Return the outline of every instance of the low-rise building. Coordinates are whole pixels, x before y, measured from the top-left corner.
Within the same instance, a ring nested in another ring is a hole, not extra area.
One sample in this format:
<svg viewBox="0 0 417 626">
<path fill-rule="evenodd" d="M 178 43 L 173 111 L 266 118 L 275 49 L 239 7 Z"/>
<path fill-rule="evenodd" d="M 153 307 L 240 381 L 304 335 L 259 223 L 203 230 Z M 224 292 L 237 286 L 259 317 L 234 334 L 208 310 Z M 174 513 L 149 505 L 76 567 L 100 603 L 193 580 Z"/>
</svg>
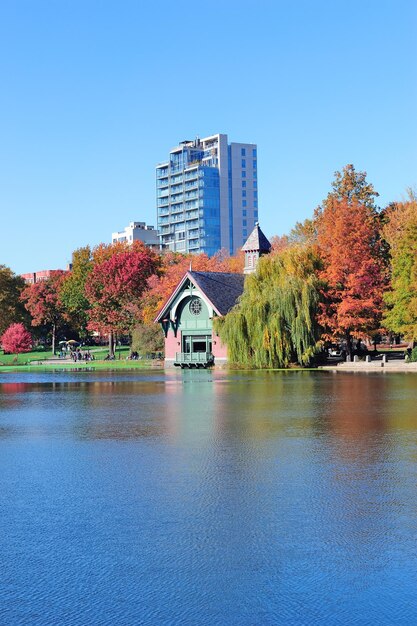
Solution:
<svg viewBox="0 0 417 626">
<path fill-rule="evenodd" d="M 159 250 L 159 240 L 158 231 L 153 227 L 155 226 L 148 225 L 144 222 L 130 222 L 123 231 L 112 233 L 112 243 L 125 242 L 131 244 L 135 241 L 142 241 L 145 245 Z"/>
<path fill-rule="evenodd" d="M 270 252 L 271 245 L 257 224 L 243 247 L 245 254 L 245 273 L 197 272 L 190 270 L 185 274 L 160 312 L 155 321 L 160 323 L 165 335 L 165 366 L 206 368 L 215 365 L 221 365 L 227 363 L 227 347 L 223 344 L 213 328 L 213 319 L 227 314 L 236 303 L 243 292 L 245 275 L 255 272 L 259 257 Z"/>
<path fill-rule="evenodd" d="M 21 274 L 21 276 L 27 284 L 33 284 L 44 281 L 48 280 L 54 272 L 61 272 L 64 270 L 40 270 L 40 271 Z M 69 271 L 72 269 L 72 265 L 68 264 L 65 271 Z"/>
</svg>

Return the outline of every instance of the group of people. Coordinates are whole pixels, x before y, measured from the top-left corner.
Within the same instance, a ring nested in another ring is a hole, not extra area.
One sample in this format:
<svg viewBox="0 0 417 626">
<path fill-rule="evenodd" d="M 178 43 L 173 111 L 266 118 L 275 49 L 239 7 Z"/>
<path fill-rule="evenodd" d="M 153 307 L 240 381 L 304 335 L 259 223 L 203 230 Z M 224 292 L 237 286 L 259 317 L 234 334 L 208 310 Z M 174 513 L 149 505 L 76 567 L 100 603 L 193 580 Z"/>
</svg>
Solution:
<svg viewBox="0 0 417 626">
<path fill-rule="evenodd" d="M 72 350 L 70 355 L 72 360 L 75 362 L 80 361 L 90 361 L 94 360 L 94 354 L 90 353 L 90 351 L 88 350 L 83 352 L 82 353 L 80 349 L 76 350 Z"/>
</svg>

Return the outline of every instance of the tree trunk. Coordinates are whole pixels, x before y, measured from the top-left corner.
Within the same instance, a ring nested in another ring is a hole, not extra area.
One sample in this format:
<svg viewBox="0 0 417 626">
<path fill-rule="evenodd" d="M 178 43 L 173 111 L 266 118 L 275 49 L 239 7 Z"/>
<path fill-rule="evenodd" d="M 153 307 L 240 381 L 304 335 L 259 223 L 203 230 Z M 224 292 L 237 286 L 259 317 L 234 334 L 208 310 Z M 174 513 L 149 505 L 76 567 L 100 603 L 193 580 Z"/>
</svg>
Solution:
<svg viewBox="0 0 417 626">
<path fill-rule="evenodd" d="M 56 325 L 54 322 L 52 325 L 52 354 L 54 357 L 55 353 L 56 333 Z"/>
<path fill-rule="evenodd" d="M 114 356 L 114 341 L 113 334 L 111 331 L 109 334 L 109 356 Z"/>
<path fill-rule="evenodd" d="M 352 338 L 350 334 L 351 333 L 346 333 L 346 352 L 347 356 L 346 360 L 350 362 L 351 360 L 352 362 Z"/>
</svg>

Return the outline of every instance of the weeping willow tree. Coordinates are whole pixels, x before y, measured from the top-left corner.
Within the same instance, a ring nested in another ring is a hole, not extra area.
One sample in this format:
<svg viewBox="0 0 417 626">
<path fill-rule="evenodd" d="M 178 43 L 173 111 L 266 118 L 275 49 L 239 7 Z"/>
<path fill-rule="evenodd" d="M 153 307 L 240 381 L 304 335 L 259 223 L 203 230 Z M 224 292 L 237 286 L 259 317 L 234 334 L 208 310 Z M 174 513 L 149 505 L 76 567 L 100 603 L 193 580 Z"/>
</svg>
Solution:
<svg viewBox="0 0 417 626">
<path fill-rule="evenodd" d="M 247 276 L 244 291 L 237 305 L 223 318 L 218 318 L 215 322 L 215 329 L 222 341 L 227 345 L 230 362 L 251 368 L 288 367 L 291 363 L 310 364 L 319 347 L 320 329 L 316 321 L 316 314 L 320 298 L 320 284 L 316 274 L 321 262 L 312 248 L 293 246 L 286 249 L 279 254 L 261 257 L 256 273 Z"/>
</svg>

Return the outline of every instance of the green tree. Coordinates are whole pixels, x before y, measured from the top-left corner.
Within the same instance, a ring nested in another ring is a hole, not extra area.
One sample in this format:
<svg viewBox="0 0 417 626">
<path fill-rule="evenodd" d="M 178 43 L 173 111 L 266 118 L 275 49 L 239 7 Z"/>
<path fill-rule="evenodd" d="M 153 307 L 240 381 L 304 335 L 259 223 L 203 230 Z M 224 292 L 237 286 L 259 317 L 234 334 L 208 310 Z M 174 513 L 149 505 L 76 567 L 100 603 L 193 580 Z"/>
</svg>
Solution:
<svg viewBox="0 0 417 626">
<path fill-rule="evenodd" d="M 72 253 L 72 270 L 66 275 L 61 287 L 59 296 L 73 327 L 77 330 L 81 338 L 85 339 L 88 334 L 87 325 L 89 320 L 88 311 L 90 305 L 85 294 L 85 286 L 93 266 L 91 248 L 87 246 L 78 249 Z"/>
<path fill-rule="evenodd" d="M 280 253 L 266 256 L 260 259 L 256 273 L 250 275 L 246 278 L 244 291 L 237 305 L 224 317 L 215 321 L 215 327 L 221 339 L 227 346 L 230 361 L 243 366 L 259 368 L 276 367 L 285 367 L 294 362 L 308 366 L 318 349 L 321 330 L 315 320 L 320 298 L 320 285 L 317 275 L 321 262 L 312 247 L 298 246 L 291 246 Z"/>
<path fill-rule="evenodd" d="M 288 236 L 289 244 L 292 245 L 305 245 L 307 246 L 312 245 L 316 242 L 317 236 L 317 232 L 315 220 L 306 218 L 303 222 L 296 222 L 295 226 L 291 230 Z"/>
<path fill-rule="evenodd" d="M 30 318 L 20 298 L 21 293 L 25 286 L 23 278 L 14 274 L 10 268 L 4 265 L 0 265 L 0 336 L 11 324 L 22 322 L 27 325 L 30 323 Z"/>
<path fill-rule="evenodd" d="M 133 329 L 132 336 L 131 349 L 143 355 L 148 353 L 163 352 L 164 350 L 164 335 L 162 330 L 160 324 L 150 323 L 152 324 L 139 324 Z"/>
<path fill-rule="evenodd" d="M 384 235 L 390 246 L 391 264 L 391 289 L 385 293 L 385 299 L 388 309 L 384 317 L 385 323 L 388 330 L 402 335 L 410 341 L 417 341 L 417 202 L 414 195 L 410 194 L 410 199 L 406 202 L 391 204 L 386 211 L 386 223 L 384 227 Z"/>
</svg>

